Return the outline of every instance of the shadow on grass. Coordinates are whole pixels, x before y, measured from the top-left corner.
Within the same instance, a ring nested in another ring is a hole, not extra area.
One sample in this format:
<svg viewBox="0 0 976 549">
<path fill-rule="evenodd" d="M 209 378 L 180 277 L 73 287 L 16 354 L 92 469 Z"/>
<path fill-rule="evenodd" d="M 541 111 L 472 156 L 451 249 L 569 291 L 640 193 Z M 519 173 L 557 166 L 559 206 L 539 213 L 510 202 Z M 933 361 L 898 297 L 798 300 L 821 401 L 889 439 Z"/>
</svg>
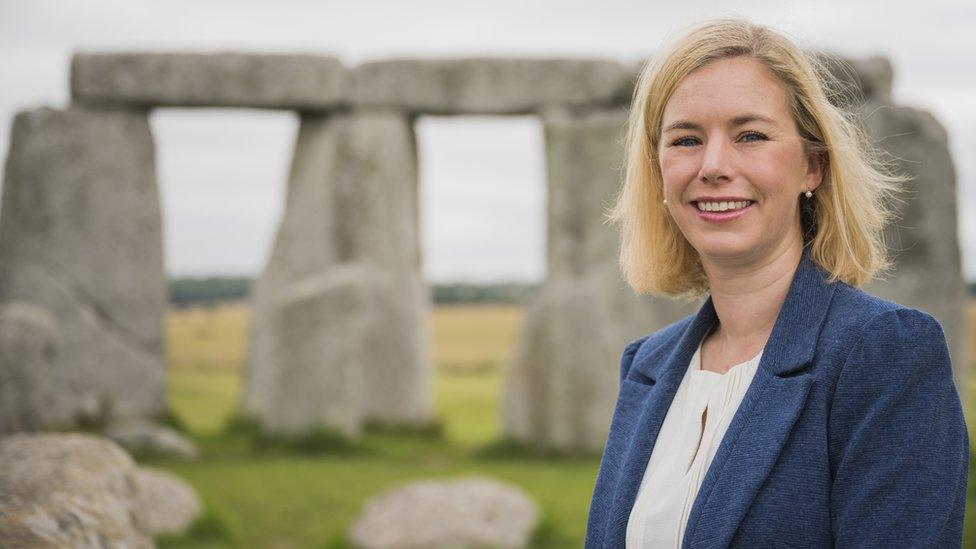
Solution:
<svg viewBox="0 0 976 549">
<path fill-rule="evenodd" d="M 443 441 L 445 437 L 444 422 L 439 419 L 433 419 L 428 421 L 419 423 L 393 423 L 373 421 L 367 421 L 364 425 L 364 432 L 368 434 L 386 436 L 407 437 L 435 441 Z"/>
<path fill-rule="evenodd" d="M 472 458 L 476 460 L 495 461 L 591 461 L 600 459 L 600 453 L 584 450 L 568 450 L 551 447 L 530 445 L 508 437 L 504 437 L 475 449 L 472 453 Z"/>
<path fill-rule="evenodd" d="M 257 454 L 280 453 L 308 455 L 353 455 L 358 456 L 372 453 L 372 451 L 334 428 L 318 425 L 301 434 L 285 435 L 266 432 L 256 420 L 240 416 L 234 416 L 226 424 L 223 433 L 225 438 L 243 438 L 249 442 L 251 451 Z"/>
</svg>

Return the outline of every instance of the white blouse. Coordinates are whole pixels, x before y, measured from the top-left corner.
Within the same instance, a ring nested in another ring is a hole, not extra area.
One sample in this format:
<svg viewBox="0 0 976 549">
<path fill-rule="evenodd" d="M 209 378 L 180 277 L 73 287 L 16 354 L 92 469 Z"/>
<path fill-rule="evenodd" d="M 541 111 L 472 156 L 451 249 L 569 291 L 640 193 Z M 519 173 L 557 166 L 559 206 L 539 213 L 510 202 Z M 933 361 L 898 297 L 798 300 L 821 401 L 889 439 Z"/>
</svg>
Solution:
<svg viewBox="0 0 976 549">
<path fill-rule="evenodd" d="M 701 346 L 700 342 L 664 420 L 643 478 L 629 518 L 626 535 L 626 549 L 680 548 L 691 509 L 710 463 L 757 369 L 762 353 L 747 361 L 734 366 L 724 374 L 701 369 Z"/>
</svg>

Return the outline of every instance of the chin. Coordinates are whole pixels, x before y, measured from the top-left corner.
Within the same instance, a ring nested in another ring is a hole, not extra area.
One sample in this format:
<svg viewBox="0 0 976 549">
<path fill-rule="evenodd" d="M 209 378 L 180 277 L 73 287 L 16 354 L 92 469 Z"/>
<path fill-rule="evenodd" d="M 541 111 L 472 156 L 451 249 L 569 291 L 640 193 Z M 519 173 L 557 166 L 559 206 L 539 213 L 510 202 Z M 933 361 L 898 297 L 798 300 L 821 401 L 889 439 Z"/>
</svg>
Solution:
<svg viewBox="0 0 976 549">
<path fill-rule="evenodd" d="M 756 249 L 755 245 L 738 241 L 724 241 L 720 242 L 714 241 L 710 241 L 695 247 L 701 256 L 713 259 L 733 259 L 752 256 Z"/>
</svg>

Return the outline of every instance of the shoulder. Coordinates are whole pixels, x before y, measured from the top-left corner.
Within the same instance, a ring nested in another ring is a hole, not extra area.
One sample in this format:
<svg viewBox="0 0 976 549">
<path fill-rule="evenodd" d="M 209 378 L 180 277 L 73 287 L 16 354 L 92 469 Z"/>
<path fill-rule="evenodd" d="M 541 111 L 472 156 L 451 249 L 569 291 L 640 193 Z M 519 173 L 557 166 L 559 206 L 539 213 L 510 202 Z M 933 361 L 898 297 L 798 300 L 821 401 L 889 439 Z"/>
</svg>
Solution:
<svg viewBox="0 0 976 549">
<path fill-rule="evenodd" d="M 942 326 L 931 314 L 860 292 L 860 296 L 850 297 L 850 305 L 863 307 L 864 311 L 850 314 L 850 318 L 840 320 L 844 316 L 832 314 L 839 326 L 824 330 L 831 335 L 822 338 L 822 346 L 834 344 L 831 379 L 834 387 L 831 406 L 835 421 L 855 423 L 867 415 L 888 408 L 894 401 L 909 398 L 922 407 L 947 397 L 954 386 L 952 367 L 947 341 Z M 842 329 L 850 332 L 845 336 L 841 336 Z"/>
<path fill-rule="evenodd" d="M 875 296 L 841 282 L 837 282 L 837 288 L 824 326 L 823 343 L 842 342 L 844 346 L 852 352 L 868 350 L 880 353 L 880 358 L 896 358 L 891 356 L 898 348 L 946 345 L 942 325 L 929 313 Z"/>
</svg>

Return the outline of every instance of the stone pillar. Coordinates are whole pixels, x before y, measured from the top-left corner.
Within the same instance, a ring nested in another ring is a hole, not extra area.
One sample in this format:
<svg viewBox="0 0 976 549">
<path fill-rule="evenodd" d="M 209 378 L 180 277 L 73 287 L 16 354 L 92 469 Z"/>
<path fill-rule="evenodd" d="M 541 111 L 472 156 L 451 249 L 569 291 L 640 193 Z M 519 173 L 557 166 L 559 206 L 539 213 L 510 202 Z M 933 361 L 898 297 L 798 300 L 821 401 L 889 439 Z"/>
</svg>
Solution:
<svg viewBox="0 0 976 549">
<path fill-rule="evenodd" d="M 32 304 L 9 301 L 0 304 L 0 436 L 15 432 L 42 429 L 45 416 L 55 404 L 56 391 L 51 391 L 51 384 L 56 375 L 55 364 L 59 348 L 57 322 L 50 311 Z"/>
<path fill-rule="evenodd" d="M 275 354 L 275 329 L 273 318 L 280 303 L 289 301 L 284 297 L 293 284 L 322 272 L 336 261 L 332 235 L 335 231 L 334 208 L 330 187 L 335 167 L 335 151 L 340 138 L 338 124 L 327 114 L 302 114 L 288 182 L 285 206 L 269 261 L 263 274 L 255 284 L 253 295 L 253 306 L 249 334 L 242 407 L 245 415 L 256 419 L 265 417 L 274 403 L 275 385 L 281 361 Z"/>
<path fill-rule="evenodd" d="M 505 375 L 502 411 L 503 434 L 526 443 L 572 451 L 597 451 L 603 448 L 618 388 L 619 360 L 626 343 L 692 313 L 695 307 L 670 300 L 636 296 L 623 280 L 618 267 L 618 238 L 616 230 L 605 223 L 605 212 L 613 203 L 622 180 L 623 152 L 622 141 L 627 117 L 624 108 L 577 113 L 561 109 L 549 109 L 543 114 L 548 172 L 548 275 L 536 302 L 527 310 L 513 359 Z"/>
<path fill-rule="evenodd" d="M 961 398 L 965 402 L 968 367 L 963 306 L 966 302 L 966 284 L 962 274 L 956 210 L 956 175 L 948 147 L 946 130 L 930 113 L 907 107 L 868 103 L 862 110 L 866 128 L 875 145 L 889 154 L 894 171 L 912 177 L 905 185 L 906 192 L 899 197 L 904 202 L 894 201 L 899 217 L 886 231 L 886 242 L 895 261 L 895 269 L 887 280 L 875 280 L 864 288 L 867 292 L 932 314 L 943 325 L 953 363 L 955 382 Z"/>
<path fill-rule="evenodd" d="M 375 282 L 372 286 L 373 298 L 363 358 L 365 419 L 383 423 L 419 424 L 430 420 L 432 411 L 431 382 L 427 351 L 427 319 L 430 299 L 428 289 L 422 279 L 419 240 L 419 211 L 416 145 L 411 119 L 397 112 L 359 111 L 347 116 L 344 138 L 340 141 L 337 159 L 339 166 L 335 176 L 335 192 L 337 229 L 335 244 L 338 261 L 361 263 L 368 266 Z"/>
<path fill-rule="evenodd" d="M 303 116 L 290 179 L 287 205 L 267 270 L 256 288 L 244 412 L 264 422 L 269 429 L 293 431 L 313 418 L 354 435 L 360 419 L 389 423 L 420 423 L 429 421 L 432 409 L 426 349 L 426 325 L 429 296 L 420 274 L 416 153 L 411 119 L 401 113 L 376 111 Z M 318 344 L 322 353 L 293 348 L 295 332 L 308 334 L 310 349 Z M 324 394 L 336 395 L 344 404 L 325 409 L 316 407 Z M 295 386 L 306 381 L 318 385 L 319 393 Z M 296 284 L 308 286 L 308 291 L 295 293 Z M 311 302 L 300 304 L 299 295 L 304 295 Z"/>
<path fill-rule="evenodd" d="M 48 312 L 55 319 L 60 341 L 43 398 L 47 404 L 36 424 L 40 427 L 70 427 L 81 421 L 98 421 L 129 416 L 152 417 L 165 413 L 166 395 L 163 319 L 166 290 L 164 277 L 160 210 L 155 173 L 154 145 L 144 111 L 43 108 L 19 113 L 14 121 L 0 212 L 0 303 L 18 301 Z"/>
</svg>

